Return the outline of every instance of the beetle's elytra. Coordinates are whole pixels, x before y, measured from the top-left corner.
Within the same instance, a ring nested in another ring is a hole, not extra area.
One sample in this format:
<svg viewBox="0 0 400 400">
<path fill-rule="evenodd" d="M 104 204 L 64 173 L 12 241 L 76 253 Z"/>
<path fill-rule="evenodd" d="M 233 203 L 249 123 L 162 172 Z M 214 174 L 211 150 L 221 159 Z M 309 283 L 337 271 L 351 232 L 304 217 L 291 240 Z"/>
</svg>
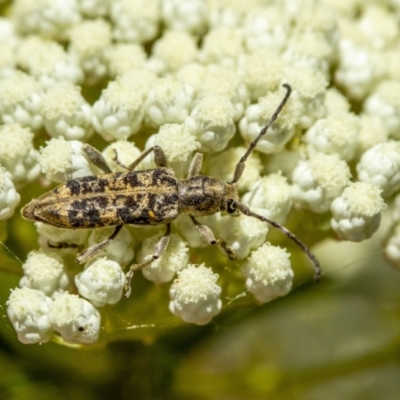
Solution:
<svg viewBox="0 0 400 400">
<path fill-rule="evenodd" d="M 66 182 L 31 202 L 22 209 L 22 216 L 27 219 L 36 221 L 67 229 L 84 229 L 111 226 L 116 227 L 111 237 L 77 255 L 77 261 L 81 263 L 93 257 L 113 240 L 124 224 L 143 225 L 151 225 L 166 224 L 166 232 L 154 249 L 152 260 L 133 265 L 128 273 L 127 296 L 130 291 L 130 281 L 134 271 L 144 267 L 160 256 L 168 246 L 170 231 L 170 223 L 181 214 L 189 215 L 201 236 L 211 245 L 217 245 L 232 259 L 236 258 L 233 252 L 222 239 L 216 238 L 208 227 L 199 223 L 194 217 L 211 215 L 221 210 L 235 217 L 241 213 L 265 222 L 280 230 L 304 250 L 314 264 L 315 282 L 320 279 L 321 272 L 318 260 L 310 250 L 295 236 L 280 224 L 254 213 L 246 206 L 240 203 L 237 188 L 237 183 L 243 172 L 246 160 L 256 146 L 258 142 L 278 116 L 290 96 L 291 90 L 290 85 L 284 85 L 287 91 L 285 96 L 266 125 L 249 147 L 237 165 L 231 182 L 226 182 L 200 174 L 202 163 L 202 155 L 197 153 L 194 157 L 186 180 L 177 179 L 173 170 L 167 166 L 166 156 L 160 147 L 155 146 L 145 151 L 132 164 L 125 168 L 129 172 L 113 173 L 100 152 L 88 145 L 84 145 L 83 149 L 88 159 L 106 174 L 98 176 L 88 176 Z M 157 168 L 143 171 L 134 171 L 135 167 L 151 152 L 154 152 Z M 115 161 L 122 166 L 116 156 Z"/>
<path fill-rule="evenodd" d="M 159 168 L 151 170 L 134 172 L 106 174 L 99 176 L 88 176 L 70 181 L 43 195 L 26 206 L 23 210 L 23 216 L 29 219 L 33 219 L 59 227 L 76 229 L 85 228 L 94 228 L 124 224 L 153 225 L 167 223 L 175 219 L 179 214 L 179 200 L 178 181 L 175 177 L 173 171 L 167 168 Z"/>
</svg>

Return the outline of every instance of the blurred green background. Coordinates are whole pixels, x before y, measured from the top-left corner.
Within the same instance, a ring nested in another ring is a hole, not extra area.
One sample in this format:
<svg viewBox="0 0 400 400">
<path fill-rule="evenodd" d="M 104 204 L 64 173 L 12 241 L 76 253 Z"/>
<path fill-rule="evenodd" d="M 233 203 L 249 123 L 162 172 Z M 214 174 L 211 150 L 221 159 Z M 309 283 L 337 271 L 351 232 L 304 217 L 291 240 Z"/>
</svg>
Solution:
<svg viewBox="0 0 400 400">
<path fill-rule="evenodd" d="M 204 328 L 181 323 L 167 312 L 168 287 L 145 291 L 151 284 L 138 276 L 134 290 L 141 292 L 138 296 L 103 310 L 102 335 L 99 345 L 78 348 L 68 347 L 53 343 L 41 345 L 24 345 L 18 342 L 16 335 L 6 315 L 5 304 L 10 288 L 17 287 L 19 276 L 1 271 L 0 291 L 3 321 L 0 325 L 1 343 L 0 366 L 0 400 L 33 399 L 37 400 L 60 399 L 214 399 L 397 399 L 400 392 L 399 346 L 400 342 L 400 277 L 399 272 L 387 265 L 381 255 L 381 240 L 390 222 L 388 214 L 376 237 L 359 244 L 339 243 L 328 240 L 319 244 L 315 250 L 324 268 L 324 277 L 318 285 L 308 280 L 298 284 L 288 296 L 261 306 L 239 301 L 236 307 L 229 307 Z M 2 248 L 0 264 L 20 268 L 19 263 Z M 132 320 L 125 316 L 132 312 Z"/>
</svg>

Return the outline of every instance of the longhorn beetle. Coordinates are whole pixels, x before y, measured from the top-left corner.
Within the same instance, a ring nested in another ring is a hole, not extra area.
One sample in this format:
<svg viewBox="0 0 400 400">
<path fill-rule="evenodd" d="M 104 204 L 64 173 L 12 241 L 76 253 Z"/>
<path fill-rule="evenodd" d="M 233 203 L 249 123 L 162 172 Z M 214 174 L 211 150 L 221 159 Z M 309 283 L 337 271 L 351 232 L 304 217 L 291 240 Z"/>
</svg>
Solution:
<svg viewBox="0 0 400 400">
<path fill-rule="evenodd" d="M 134 272 L 148 265 L 161 256 L 168 246 L 171 229 L 171 222 L 181 214 L 188 214 L 202 238 L 210 244 L 219 246 L 231 260 L 236 258 L 231 248 L 221 238 L 216 238 L 210 229 L 197 221 L 195 217 L 211 215 L 221 210 L 233 216 L 242 214 L 259 219 L 280 230 L 303 250 L 313 263 L 315 282 L 319 281 L 321 274 L 319 262 L 310 249 L 288 230 L 279 224 L 253 212 L 239 201 L 237 183 L 243 173 L 247 159 L 259 141 L 276 119 L 286 103 L 291 93 L 291 87 L 285 83 L 286 94 L 269 121 L 250 145 L 236 166 L 232 181 L 224 182 L 218 179 L 200 174 L 202 163 L 202 154 L 196 153 L 191 163 L 187 179 L 181 180 L 177 179 L 173 170 L 167 166 L 166 155 L 160 147 L 154 146 L 146 150 L 132 163 L 126 167 L 119 163 L 116 152 L 113 160 L 129 172 L 113 173 L 101 153 L 86 143 L 82 148 L 87 159 L 106 174 L 98 176 L 88 176 L 68 181 L 27 204 L 22 210 L 22 216 L 26 219 L 33 220 L 66 229 L 83 229 L 115 226 L 115 230 L 109 238 L 98 244 L 90 247 L 76 256 L 77 263 L 83 263 L 92 258 L 108 245 L 118 234 L 124 224 L 143 225 L 166 225 L 165 233 L 155 246 L 151 260 L 130 266 L 127 276 L 126 297 L 130 295 L 130 282 Z M 139 171 L 133 171 L 150 152 L 154 153 L 157 168 Z M 64 246 L 60 244 L 52 247 Z"/>
</svg>

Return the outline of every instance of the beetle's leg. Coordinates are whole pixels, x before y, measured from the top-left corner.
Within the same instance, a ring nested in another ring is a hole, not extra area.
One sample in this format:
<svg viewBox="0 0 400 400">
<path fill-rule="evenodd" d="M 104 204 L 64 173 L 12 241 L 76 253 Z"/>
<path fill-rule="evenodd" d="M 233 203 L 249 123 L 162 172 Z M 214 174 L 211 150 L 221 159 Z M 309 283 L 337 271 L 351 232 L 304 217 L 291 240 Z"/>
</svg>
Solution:
<svg viewBox="0 0 400 400">
<path fill-rule="evenodd" d="M 191 219 L 202 238 L 207 241 L 210 245 L 217 245 L 223 252 L 225 254 L 232 260 L 236 260 L 236 255 L 230 246 L 224 241 L 220 238 L 216 238 L 210 228 L 205 225 L 199 223 L 194 217 L 190 216 Z"/>
<path fill-rule="evenodd" d="M 127 280 L 125 288 L 126 292 L 124 297 L 129 298 L 131 291 L 131 282 L 134 272 L 139 270 L 145 267 L 150 264 L 161 256 L 167 248 L 170 240 L 171 225 L 169 222 L 166 226 L 166 230 L 164 234 L 160 240 L 156 244 L 153 249 L 153 253 L 150 259 L 141 263 L 137 264 L 133 264 L 130 268 L 129 272 L 126 275 Z"/>
<path fill-rule="evenodd" d="M 60 242 L 54 243 L 49 240 L 47 242 L 47 246 L 50 248 L 59 249 L 74 248 L 78 249 L 82 248 L 82 245 L 80 245 L 72 243 Z"/>
<path fill-rule="evenodd" d="M 144 151 L 134 162 L 130 164 L 127 168 L 129 171 L 133 171 L 142 160 L 149 154 L 153 151 L 154 152 L 154 156 L 155 162 L 157 167 L 167 167 L 167 159 L 165 154 L 161 147 L 157 146 L 154 146 Z"/>
<path fill-rule="evenodd" d="M 84 144 L 82 148 L 84 154 L 90 162 L 100 169 L 105 173 L 111 173 L 112 171 L 108 165 L 102 154 L 96 149 L 88 144 Z"/>
<path fill-rule="evenodd" d="M 119 166 L 124 169 L 128 170 L 128 167 L 124 164 L 118 159 L 118 154 L 116 149 L 114 149 L 114 156 L 112 158 L 113 161 Z"/>
<path fill-rule="evenodd" d="M 109 238 L 98 244 L 92 246 L 80 253 L 76 255 L 76 261 L 80 264 L 85 262 L 89 260 L 95 256 L 112 242 L 112 241 L 117 235 L 123 226 L 124 225 L 117 225 L 114 231 Z"/>
<path fill-rule="evenodd" d="M 193 158 L 189 168 L 189 171 L 187 179 L 191 178 L 191 177 L 199 175 L 202 167 L 203 158 L 203 154 L 199 153 L 196 153 Z"/>
<path fill-rule="evenodd" d="M 144 158 L 153 151 L 155 155 L 155 162 L 157 167 L 167 167 L 167 160 L 164 151 L 158 146 L 154 146 L 144 151 L 137 159 L 128 166 L 126 166 L 118 159 L 118 155 L 116 150 L 114 150 L 114 154 L 113 161 L 121 167 L 129 171 L 133 171 Z"/>
</svg>

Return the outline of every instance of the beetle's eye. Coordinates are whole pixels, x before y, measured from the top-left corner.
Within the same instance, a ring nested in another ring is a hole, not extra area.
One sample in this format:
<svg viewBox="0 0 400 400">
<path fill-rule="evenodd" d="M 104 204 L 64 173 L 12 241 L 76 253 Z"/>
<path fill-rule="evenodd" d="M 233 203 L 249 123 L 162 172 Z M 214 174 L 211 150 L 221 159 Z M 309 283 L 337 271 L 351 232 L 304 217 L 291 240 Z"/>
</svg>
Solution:
<svg viewBox="0 0 400 400">
<path fill-rule="evenodd" d="M 227 212 L 228 214 L 232 214 L 236 212 L 237 209 L 236 209 L 234 200 L 230 199 L 227 202 Z"/>
</svg>

